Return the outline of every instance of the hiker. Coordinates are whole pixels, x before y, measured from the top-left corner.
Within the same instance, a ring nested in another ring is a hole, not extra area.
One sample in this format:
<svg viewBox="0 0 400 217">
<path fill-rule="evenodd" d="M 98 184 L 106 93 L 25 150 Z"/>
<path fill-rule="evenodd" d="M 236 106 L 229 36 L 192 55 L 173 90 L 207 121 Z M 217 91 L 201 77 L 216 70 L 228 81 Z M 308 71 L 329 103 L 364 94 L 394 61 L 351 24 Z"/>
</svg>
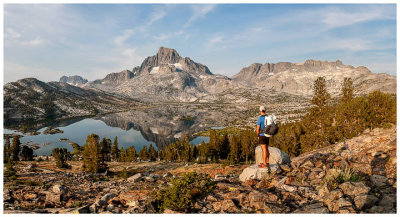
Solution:
<svg viewBox="0 0 400 217">
<path fill-rule="evenodd" d="M 268 118 L 266 112 L 266 110 L 264 106 L 260 106 L 260 107 L 259 111 L 261 116 L 258 118 L 256 131 L 258 138 L 258 143 L 261 147 L 263 155 L 263 163 L 260 164 L 259 167 L 264 168 L 268 168 L 269 166 L 269 149 L 268 151 L 269 139 L 270 135 L 262 133 L 263 130 L 265 126 L 265 118 Z"/>
</svg>

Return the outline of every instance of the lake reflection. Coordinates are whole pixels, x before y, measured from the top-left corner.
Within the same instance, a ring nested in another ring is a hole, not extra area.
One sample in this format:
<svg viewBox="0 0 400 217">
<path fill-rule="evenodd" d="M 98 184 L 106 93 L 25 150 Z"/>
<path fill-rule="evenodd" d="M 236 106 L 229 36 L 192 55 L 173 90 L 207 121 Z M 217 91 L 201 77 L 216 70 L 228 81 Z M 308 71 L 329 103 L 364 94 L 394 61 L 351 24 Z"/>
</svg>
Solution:
<svg viewBox="0 0 400 217">
<path fill-rule="evenodd" d="M 198 132 L 212 128 L 219 128 L 227 122 L 227 115 L 217 111 L 219 109 L 199 108 L 193 109 L 187 106 L 167 106 L 162 108 L 143 110 L 135 110 L 124 112 L 105 115 L 101 117 L 78 119 L 75 121 L 61 122 L 51 126 L 64 130 L 63 134 L 46 135 L 42 134 L 33 136 L 25 135 L 21 140 L 21 144 L 28 143 L 35 144 L 52 143 L 48 145 L 40 145 L 41 148 L 34 151 L 36 155 L 49 155 L 54 147 L 66 148 L 70 151 L 74 151 L 72 147 L 68 142 L 62 142 L 58 140 L 61 138 L 66 138 L 81 145 L 84 144 L 88 135 L 94 133 L 100 136 L 100 138 L 107 137 L 113 141 L 116 135 L 118 138 L 119 147 L 126 148 L 133 145 L 138 152 L 145 145 L 153 144 L 156 148 L 161 148 L 187 134 L 192 135 Z M 208 137 L 197 137 L 192 139 L 190 143 L 197 144 L 210 141 Z M 3 133 L 17 133 L 14 131 L 5 129 Z M 39 130 L 42 133 L 46 127 Z"/>
</svg>

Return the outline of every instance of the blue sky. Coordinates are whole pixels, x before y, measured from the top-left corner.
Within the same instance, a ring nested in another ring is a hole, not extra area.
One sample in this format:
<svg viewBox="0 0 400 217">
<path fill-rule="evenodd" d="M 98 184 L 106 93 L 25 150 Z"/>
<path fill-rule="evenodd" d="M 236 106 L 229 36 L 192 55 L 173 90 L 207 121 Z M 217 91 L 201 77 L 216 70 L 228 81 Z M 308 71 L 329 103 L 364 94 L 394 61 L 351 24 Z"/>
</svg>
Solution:
<svg viewBox="0 0 400 217">
<path fill-rule="evenodd" d="M 137 66 L 148 56 L 154 55 L 160 46 L 175 48 L 181 56 L 191 58 L 195 61 L 207 65 L 213 73 L 231 76 L 239 72 L 243 68 L 253 63 L 300 62 L 310 59 L 334 61 L 338 59 L 348 65 L 368 67 L 372 72 L 396 75 L 396 4 L 320 4 L 219 4 L 213 5 L 203 4 L 16 4 L 4 4 L 4 83 L 27 77 L 35 77 L 44 81 L 58 81 L 62 75 L 80 75 L 90 80 L 101 78 L 112 72 L 117 72 Z"/>
</svg>

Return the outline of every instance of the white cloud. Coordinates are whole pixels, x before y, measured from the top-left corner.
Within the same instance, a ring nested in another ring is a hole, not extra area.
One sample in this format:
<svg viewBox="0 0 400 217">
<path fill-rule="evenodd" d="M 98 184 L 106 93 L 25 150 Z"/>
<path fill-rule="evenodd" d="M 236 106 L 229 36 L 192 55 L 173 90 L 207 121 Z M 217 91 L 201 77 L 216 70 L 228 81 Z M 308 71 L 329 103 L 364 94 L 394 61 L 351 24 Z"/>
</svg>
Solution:
<svg viewBox="0 0 400 217">
<path fill-rule="evenodd" d="M 36 38 L 31 40 L 21 41 L 21 44 L 24 45 L 33 46 L 42 45 L 45 41 L 43 39 L 42 40 L 40 36 L 36 36 Z"/>
<path fill-rule="evenodd" d="M 223 42 L 223 38 L 225 37 L 221 36 L 214 36 L 216 37 L 212 37 L 209 42 L 211 44 L 222 43 Z"/>
<path fill-rule="evenodd" d="M 250 29 L 254 31 L 255 32 L 259 32 L 257 33 L 262 32 L 266 32 L 267 30 L 263 27 L 257 27 Z"/>
<path fill-rule="evenodd" d="M 21 37 L 21 34 L 16 31 L 12 28 L 6 28 L 5 34 L 4 37 L 8 39 L 17 39 Z"/>
<path fill-rule="evenodd" d="M 371 20 L 390 19 L 396 19 L 395 14 L 391 14 L 386 7 L 373 6 L 375 7 L 364 7 L 360 9 L 362 10 L 357 11 L 351 10 L 353 11 L 345 11 L 340 8 L 330 8 L 329 10 L 325 9 L 319 11 L 322 18 L 321 21 L 322 23 L 326 24 L 328 29 L 333 28 L 350 25 Z"/>
<path fill-rule="evenodd" d="M 153 25 L 156 21 L 160 20 L 166 16 L 167 14 L 167 12 L 163 9 L 165 8 L 157 8 L 151 13 L 149 21 L 147 22 L 147 26 L 149 26 Z"/>
<path fill-rule="evenodd" d="M 224 36 L 220 35 L 216 35 L 212 37 L 206 42 L 206 46 L 214 48 L 217 44 L 220 44 L 224 42 Z"/>
<path fill-rule="evenodd" d="M 168 14 L 165 8 L 163 7 L 156 7 L 143 23 L 142 25 L 139 25 L 134 28 L 130 29 L 125 29 L 122 34 L 118 35 L 114 38 L 114 43 L 118 46 L 124 46 L 126 41 L 134 35 L 134 34 L 147 32 L 152 25 L 158 21 L 162 19 Z"/>
<path fill-rule="evenodd" d="M 192 15 L 189 19 L 184 25 L 183 27 L 185 28 L 190 26 L 196 21 L 204 17 L 210 12 L 215 9 L 216 5 L 196 5 L 192 7 L 192 11 L 193 11 Z"/>
<path fill-rule="evenodd" d="M 358 38 L 354 39 L 336 39 L 332 41 L 327 43 L 327 47 L 330 49 L 335 49 L 351 51 L 356 51 L 369 50 L 373 48 L 372 42 L 367 40 L 361 39 L 356 39 Z"/>
<path fill-rule="evenodd" d="M 124 44 L 124 42 L 128 39 L 133 35 L 134 31 L 133 29 L 127 29 L 125 30 L 124 30 L 123 34 L 115 37 L 114 42 L 116 45 L 120 46 Z"/>
</svg>

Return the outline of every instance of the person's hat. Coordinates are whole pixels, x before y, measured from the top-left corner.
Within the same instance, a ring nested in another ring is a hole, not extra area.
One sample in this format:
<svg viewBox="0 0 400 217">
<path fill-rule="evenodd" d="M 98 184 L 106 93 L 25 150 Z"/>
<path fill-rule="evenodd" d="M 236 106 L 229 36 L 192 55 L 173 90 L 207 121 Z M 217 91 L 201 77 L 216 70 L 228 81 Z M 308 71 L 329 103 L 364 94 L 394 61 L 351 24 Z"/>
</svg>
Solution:
<svg viewBox="0 0 400 217">
<path fill-rule="evenodd" d="M 265 107 L 264 106 L 260 106 L 259 110 L 262 111 L 266 111 Z"/>
</svg>

